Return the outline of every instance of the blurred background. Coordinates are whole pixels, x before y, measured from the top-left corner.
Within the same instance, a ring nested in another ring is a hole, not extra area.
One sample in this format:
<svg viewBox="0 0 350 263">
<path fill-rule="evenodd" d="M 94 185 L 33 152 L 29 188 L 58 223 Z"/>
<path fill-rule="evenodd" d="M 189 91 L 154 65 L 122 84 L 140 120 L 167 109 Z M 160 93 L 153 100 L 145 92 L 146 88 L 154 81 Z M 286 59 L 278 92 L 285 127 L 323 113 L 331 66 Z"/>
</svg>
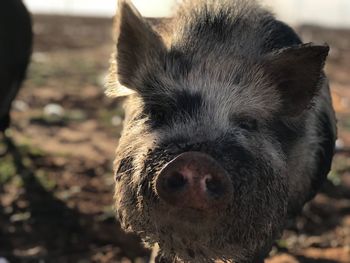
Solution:
<svg viewBox="0 0 350 263">
<path fill-rule="evenodd" d="M 124 262 L 146 263 L 150 253 L 143 248 L 137 237 L 123 233 L 115 220 L 113 210 L 113 184 L 112 163 L 122 123 L 123 113 L 120 100 L 106 98 L 103 92 L 103 83 L 108 67 L 108 60 L 113 48 L 112 35 L 112 17 L 116 9 L 116 0 L 23 0 L 32 14 L 34 35 L 34 49 L 26 80 L 12 108 L 12 126 L 7 132 L 16 144 L 16 154 L 3 153 L 0 158 L 0 262 Z M 303 213 L 276 244 L 267 262 L 301 263 L 350 263 L 350 13 L 350 0 L 267 0 L 263 3 L 269 6 L 279 18 L 291 24 L 300 34 L 305 42 L 328 43 L 332 48 L 326 68 L 331 84 L 334 105 L 337 112 L 339 133 L 338 146 L 342 149 L 337 153 L 329 179 L 318 196 L 305 208 Z M 170 16 L 176 5 L 175 0 L 135 0 L 134 3 L 144 16 L 155 17 Z M 0 143 L 0 153 L 5 146 Z"/>
</svg>

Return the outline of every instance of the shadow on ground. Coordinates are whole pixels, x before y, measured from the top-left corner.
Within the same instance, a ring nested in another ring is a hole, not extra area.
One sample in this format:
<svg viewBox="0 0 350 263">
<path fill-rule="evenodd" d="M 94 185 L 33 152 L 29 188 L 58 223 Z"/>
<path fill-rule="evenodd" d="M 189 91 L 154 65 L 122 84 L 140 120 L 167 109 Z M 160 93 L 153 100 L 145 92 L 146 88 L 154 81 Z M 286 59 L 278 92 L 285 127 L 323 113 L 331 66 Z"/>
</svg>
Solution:
<svg viewBox="0 0 350 263">
<path fill-rule="evenodd" d="M 113 260 L 125 258 L 134 259 L 138 257 L 146 260 L 148 252 L 139 245 L 139 240 L 134 236 L 125 234 L 120 230 L 114 218 L 109 218 L 96 220 L 94 216 L 80 213 L 77 209 L 68 207 L 66 203 L 54 196 L 54 192 L 47 191 L 31 169 L 31 162 L 40 157 L 21 152 L 10 137 L 5 139 L 8 146 L 8 154 L 12 156 L 16 169 L 16 174 L 22 185 L 14 190 L 20 192 L 18 196 L 9 206 L 5 207 L 0 206 L 0 256 L 5 258 L 12 262 L 47 262 L 83 262 L 84 258 L 90 262 L 110 262 L 109 259 Z M 2 185 L 0 194 L 5 192 Z M 110 250 L 114 251 L 112 256 Z"/>
</svg>

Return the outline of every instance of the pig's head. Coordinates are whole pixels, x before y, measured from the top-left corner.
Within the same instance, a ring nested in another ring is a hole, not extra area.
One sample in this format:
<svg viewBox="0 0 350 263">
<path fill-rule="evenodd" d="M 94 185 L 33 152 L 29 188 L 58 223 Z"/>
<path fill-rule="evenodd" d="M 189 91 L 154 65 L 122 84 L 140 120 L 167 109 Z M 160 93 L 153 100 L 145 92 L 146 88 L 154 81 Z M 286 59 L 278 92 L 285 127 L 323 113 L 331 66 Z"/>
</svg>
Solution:
<svg viewBox="0 0 350 263">
<path fill-rule="evenodd" d="M 119 96 L 126 91 L 130 93 L 127 104 L 125 125 L 118 149 L 116 161 L 116 205 L 118 217 L 124 228 L 138 233 L 148 245 L 158 243 L 165 255 L 185 261 L 204 261 L 215 258 L 232 259 L 239 261 L 250 259 L 269 248 L 273 241 L 281 232 L 285 221 L 288 201 L 288 192 L 286 144 L 292 144 L 298 130 L 303 124 L 302 117 L 314 95 L 318 91 L 323 65 L 328 52 L 327 46 L 301 45 L 267 54 L 246 57 L 241 54 L 228 54 L 220 48 L 213 50 L 195 50 L 186 44 L 186 39 L 175 35 L 166 41 L 148 25 L 131 4 L 121 1 L 117 22 L 117 46 L 111 69 L 111 79 L 117 82 L 111 87 Z M 283 136 L 288 132 L 288 140 Z"/>
</svg>

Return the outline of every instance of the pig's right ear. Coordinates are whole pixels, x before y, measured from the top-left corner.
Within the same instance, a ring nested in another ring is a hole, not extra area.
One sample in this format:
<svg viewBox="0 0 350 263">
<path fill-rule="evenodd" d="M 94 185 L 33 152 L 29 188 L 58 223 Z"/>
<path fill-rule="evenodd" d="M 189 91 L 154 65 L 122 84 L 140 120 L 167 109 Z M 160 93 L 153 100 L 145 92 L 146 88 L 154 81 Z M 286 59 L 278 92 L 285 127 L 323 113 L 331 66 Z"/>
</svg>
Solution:
<svg viewBox="0 0 350 263">
<path fill-rule="evenodd" d="M 114 56 L 111 67 L 114 72 L 110 72 L 110 79 L 117 77 L 116 87 L 109 86 L 112 94 L 114 89 L 115 96 L 127 95 L 127 89 L 128 89 L 138 92 L 142 92 L 141 82 L 140 79 L 146 68 L 154 68 L 154 64 L 158 60 L 159 62 L 161 57 L 165 52 L 166 48 L 164 43 L 160 36 L 156 33 L 140 14 L 129 0 L 119 0 L 118 9 L 116 19 L 116 52 Z M 111 74 L 116 74 L 116 76 L 111 76 Z"/>
<path fill-rule="evenodd" d="M 321 87 L 321 81 L 324 76 L 323 69 L 329 50 L 329 46 L 315 45 L 310 43 L 284 49 L 267 55 L 265 62 L 265 69 L 272 79 L 281 95 L 282 101 L 282 113 L 285 115 L 296 116 L 303 112 L 307 108 L 308 108 L 313 98 L 317 93 Z"/>
</svg>

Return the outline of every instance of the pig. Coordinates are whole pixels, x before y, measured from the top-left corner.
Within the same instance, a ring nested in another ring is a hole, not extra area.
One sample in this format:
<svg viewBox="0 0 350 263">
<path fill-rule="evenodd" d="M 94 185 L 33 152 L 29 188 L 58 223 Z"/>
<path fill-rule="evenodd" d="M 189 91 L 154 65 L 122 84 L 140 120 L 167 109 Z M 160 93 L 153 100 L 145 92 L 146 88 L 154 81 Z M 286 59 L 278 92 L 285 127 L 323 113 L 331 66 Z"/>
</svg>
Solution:
<svg viewBox="0 0 350 263">
<path fill-rule="evenodd" d="M 148 247 L 158 247 L 156 262 L 213 262 L 219 260 L 226 262 L 262 262 L 286 226 L 286 222 L 298 214 L 305 203 L 312 199 L 325 181 L 331 165 L 336 135 L 335 118 L 324 66 L 330 48 L 325 44 L 303 43 L 291 27 L 276 19 L 270 12 L 254 1 L 232 0 L 217 1 L 213 0 L 183 1 L 172 18 L 155 27 L 142 17 L 130 1 L 120 0 L 116 17 L 115 28 L 116 49 L 112 56 L 108 84 L 108 95 L 125 97 L 125 119 L 115 161 L 115 192 L 116 214 L 124 230 L 137 233 Z"/>
<path fill-rule="evenodd" d="M 4 132 L 10 125 L 10 113 L 11 105 L 17 94 L 25 77 L 27 68 L 29 63 L 32 49 L 32 32 L 31 19 L 29 13 L 21 0 L 1 0 L 0 5 L 0 134 Z"/>
</svg>

